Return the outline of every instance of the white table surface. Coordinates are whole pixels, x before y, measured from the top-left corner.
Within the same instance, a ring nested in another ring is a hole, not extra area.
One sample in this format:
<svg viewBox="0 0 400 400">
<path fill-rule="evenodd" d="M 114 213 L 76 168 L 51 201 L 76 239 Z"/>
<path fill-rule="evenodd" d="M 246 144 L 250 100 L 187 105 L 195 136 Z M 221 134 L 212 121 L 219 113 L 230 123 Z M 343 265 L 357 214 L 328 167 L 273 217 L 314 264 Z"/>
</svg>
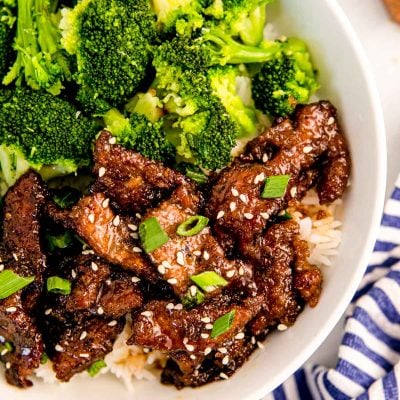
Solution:
<svg viewBox="0 0 400 400">
<path fill-rule="evenodd" d="M 400 25 L 391 21 L 383 4 L 383 0 L 336 0 L 341 4 L 357 33 L 364 47 L 370 62 L 380 94 L 385 119 L 388 151 L 388 174 L 386 196 L 389 196 L 397 176 L 400 172 L 400 39 Z M 330 335 L 310 359 L 311 363 L 321 363 L 327 366 L 334 366 L 337 359 L 337 353 L 343 330 L 344 322 L 343 317 Z"/>
</svg>

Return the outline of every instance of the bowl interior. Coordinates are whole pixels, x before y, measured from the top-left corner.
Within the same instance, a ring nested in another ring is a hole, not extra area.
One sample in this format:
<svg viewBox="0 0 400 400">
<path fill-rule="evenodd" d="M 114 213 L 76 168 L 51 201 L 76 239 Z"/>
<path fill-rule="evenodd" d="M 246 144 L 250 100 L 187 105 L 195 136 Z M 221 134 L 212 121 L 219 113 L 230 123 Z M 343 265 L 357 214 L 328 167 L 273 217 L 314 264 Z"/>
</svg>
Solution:
<svg viewBox="0 0 400 400">
<path fill-rule="evenodd" d="M 258 400 L 280 383 L 306 360 L 325 338 L 338 320 L 355 291 L 363 273 L 371 251 L 383 204 L 385 179 L 385 140 L 379 102 L 360 47 L 347 21 L 336 2 L 329 0 L 281 0 L 269 8 L 269 17 L 276 25 L 279 32 L 304 38 L 309 45 L 315 62 L 319 69 L 322 88 L 319 97 L 331 100 L 337 107 L 351 148 L 353 168 L 350 189 L 345 200 L 343 238 L 340 253 L 333 266 L 324 270 L 325 284 L 320 304 L 313 310 L 306 308 L 294 326 L 285 332 L 273 334 L 267 338 L 264 349 L 256 351 L 251 358 L 229 381 L 214 383 L 198 389 L 187 389 L 178 392 L 174 388 L 162 386 L 158 381 L 139 381 L 136 386 L 136 398 L 142 400 L 201 400 L 220 400 L 228 396 L 230 400 Z M 109 377 L 102 376 L 93 379 L 80 377 L 68 384 L 46 385 L 38 382 L 30 391 L 22 391 L 6 385 L 2 376 L 0 382 L 2 400 L 16 400 L 85 399 L 108 400 L 113 397 L 123 400 L 135 398 L 125 390 L 123 383 Z"/>
</svg>

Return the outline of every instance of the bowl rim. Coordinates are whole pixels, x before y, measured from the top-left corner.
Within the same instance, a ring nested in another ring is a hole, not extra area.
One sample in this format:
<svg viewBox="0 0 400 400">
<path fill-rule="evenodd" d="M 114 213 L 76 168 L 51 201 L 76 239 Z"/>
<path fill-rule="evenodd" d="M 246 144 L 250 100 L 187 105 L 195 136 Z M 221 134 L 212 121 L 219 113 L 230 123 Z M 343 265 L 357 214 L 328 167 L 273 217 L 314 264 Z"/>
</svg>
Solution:
<svg viewBox="0 0 400 400">
<path fill-rule="evenodd" d="M 381 221 L 382 214 L 384 209 L 387 179 L 387 152 L 386 135 L 383 111 L 379 93 L 369 60 L 355 30 L 340 4 L 335 0 L 326 0 L 326 3 L 341 25 L 357 58 L 360 62 L 363 76 L 372 106 L 374 124 L 373 129 L 376 133 L 376 137 L 382 140 L 377 141 L 376 153 L 377 157 L 377 190 L 373 207 L 370 211 L 370 228 L 366 238 L 364 247 L 357 264 L 352 278 L 337 304 L 323 326 L 304 349 L 288 363 L 286 368 L 275 375 L 264 384 L 255 389 L 252 394 L 247 396 L 245 400 L 260 400 L 283 383 L 303 365 L 322 344 L 341 318 L 354 295 L 368 265 L 369 259 L 373 251 Z"/>
</svg>

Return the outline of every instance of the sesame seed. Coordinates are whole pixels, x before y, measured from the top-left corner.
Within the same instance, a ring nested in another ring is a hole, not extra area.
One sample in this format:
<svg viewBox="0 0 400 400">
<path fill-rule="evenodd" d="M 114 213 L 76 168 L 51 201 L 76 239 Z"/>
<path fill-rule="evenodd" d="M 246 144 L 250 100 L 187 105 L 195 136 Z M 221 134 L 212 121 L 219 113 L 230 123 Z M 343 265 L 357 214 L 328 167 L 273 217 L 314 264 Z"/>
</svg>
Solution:
<svg viewBox="0 0 400 400">
<path fill-rule="evenodd" d="M 137 213 L 135 214 L 136 218 L 141 219 L 142 217 L 143 216 L 139 213 Z"/>
<path fill-rule="evenodd" d="M 327 122 L 328 125 L 332 125 L 335 121 L 334 117 L 330 117 Z"/>
<path fill-rule="evenodd" d="M 110 200 L 111 199 L 107 198 L 104 200 L 103 199 L 102 206 L 104 209 L 108 208 Z"/>
<path fill-rule="evenodd" d="M 227 354 L 222 360 L 222 364 L 225 365 L 227 365 L 229 362 L 229 357 Z"/>
<path fill-rule="evenodd" d="M 58 343 L 55 347 L 55 350 L 58 352 L 63 352 L 64 350 L 64 348 L 60 345 Z"/>
<path fill-rule="evenodd" d="M 286 210 L 283 210 L 279 212 L 278 215 L 279 216 L 284 216 L 286 214 Z"/>
<path fill-rule="evenodd" d="M 163 265 L 159 265 L 157 268 L 159 273 L 161 274 L 165 274 L 166 270 L 164 266 Z"/>
<path fill-rule="evenodd" d="M 244 213 L 244 217 L 249 220 L 253 219 L 254 217 L 255 216 L 251 213 Z"/>
<path fill-rule="evenodd" d="M 227 272 L 226 275 L 228 278 L 232 278 L 235 274 L 235 271 L 233 270 L 231 270 Z"/>
<path fill-rule="evenodd" d="M 11 367 L 11 363 L 9 362 L 8 361 L 5 365 L 6 369 L 10 369 Z"/>
<path fill-rule="evenodd" d="M 94 271 L 98 271 L 98 267 L 96 263 L 92 262 L 91 265 L 91 269 Z"/>
<path fill-rule="evenodd" d="M 89 358 L 89 354 L 87 353 L 81 353 L 78 355 L 82 358 Z"/>
<path fill-rule="evenodd" d="M 238 197 L 239 195 L 239 193 L 237 189 L 233 188 L 232 187 L 231 192 L 234 197 Z"/>
<path fill-rule="evenodd" d="M 204 260 L 206 260 L 206 261 L 210 259 L 210 255 L 206 250 L 205 252 L 204 250 L 203 255 Z"/>
<path fill-rule="evenodd" d="M 111 281 L 112 280 L 108 279 L 107 278 L 106 283 L 109 287 L 111 285 Z"/>
<path fill-rule="evenodd" d="M 0 264 L 0 272 L 4 270 L 4 264 Z"/>
<path fill-rule="evenodd" d="M 209 355 L 207 354 L 211 353 L 212 349 L 209 347 L 207 347 L 204 351 L 204 355 Z"/>
<path fill-rule="evenodd" d="M 143 352 L 146 354 L 150 352 L 150 349 L 148 348 L 143 348 Z"/>
<path fill-rule="evenodd" d="M 194 296 L 196 295 L 197 291 L 197 287 L 193 285 L 189 287 L 191 288 L 189 289 L 190 291 L 191 296 L 195 297 Z"/>
<path fill-rule="evenodd" d="M 133 231 L 137 231 L 138 228 L 137 225 L 132 224 L 128 224 L 128 228 Z"/>
<path fill-rule="evenodd" d="M 248 199 L 247 195 L 243 194 L 239 194 L 241 195 L 239 197 L 242 202 L 246 204 L 248 203 Z"/>
<path fill-rule="evenodd" d="M 294 198 L 295 197 L 297 193 L 297 189 L 296 187 L 292 187 L 290 191 L 290 195 Z"/>
<path fill-rule="evenodd" d="M 185 344 L 186 349 L 190 352 L 192 352 L 196 349 L 195 348 L 193 345 L 189 344 Z"/>
<path fill-rule="evenodd" d="M 227 380 L 230 378 L 224 373 L 222 372 L 218 375 L 223 379 Z"/>
<path fill-rule="evenodd" d="M 242 276 L 243 276 L 245 272 L 243 267 L 240 267 L 239 270 L 239 275 Z"/>
<path fill-rule="evenodd" d="M 208 324 L 205 325 L 205 328 L 209 330 L 213 329 L 213 324 L 208 323 Z"/>
<path fill-rule="evenodd" d="M 112 327 L 117 325 L 117 321 L 115 320 L 113 320 L 109 322 L 108 325 L 108 326 Z"/>
<path fill-rule="evenodd" d="M 86 255 L 95 254 L 93 250 L 83 250 L 82 253 L 84 255 Z"/>
<path fill-rule="evenodd" d="M 48 315 L 52 313 L 52 309 L 50 308 L 48 309 L 46 309 L 44 313 L 46 315 Z"/>
<path fill-rule="evenodd" d="M 73 269 L 71 271 L 71 275 L 73 279 L 75 279 L 77 275 L 76 271 Z"/>
<path fill-rule="evenodd" d="M 236 210 L 237 206 L 238 205 L 234 202 L 231 202 L 230 205 L 230 209 L 232 212 Z"/>
<path fill-rule="evenodd" d="M 164 260 L 161 264 L 166 268 L 169 269 L 167 268 L 171 268 L 171 265 L 168 261 Z"/>
<path fill-rule="evenodd" d="M 175 278 L 170 278 L 172 279 L 168 279 L 167 282 L 172 285 L 174 285 L 178 283 L 177 279 Z"/>
<path fill-rule="evenodd" d="M 80 336 L 79 340 L 84 340 L 87 336 L 87 332 L 85 331 L 83 331 Z"/>
<path fill-rule="evenodd" d="M 287 325 L 283 324 L 279 324 L 277 327 L 278 330 L 280 331 L 284 331 L 288 329 Z"/>
<path fill-rule="evenodd" d="M 265 181 L 265 175 L 263 172 L 259 174 L 255 177 L 254 182 L 254 184 L 258 184 L 258 183 L 263 181 L 264 179 Z"/>
<path fill-rule="evenodd" d="M 256 340 L 254 336 L 252 336 L 251 339 L 251 343 L 254 344 L 256 343 Z"/>
<path fill-rule="evenodd" d="M 146 317 L 152 317 L 153 315 L 154 314 L 150 311 L 145 311 L 140 314 Z"/>
<path fill-rule="evenodd" d="M 138 233 L 132 233 L 131 232 L 130 237 L 134 239 L 138 239 L 139 237 Z"/>
<path fill-rule="evenodd" d="M 13 306 L 14 307 L 8 307 L 6 310 L 6 312 L 11 313 L 15 312 L 16 310 L 17 312 L 17 308 Z"/>
<path fill-rule="evenodd" d="M 265 348 L 264 347 L 264 346 L 261 342 L 257 341 L 257 346 L 261 349 Z"/>
<path fill-rule="evenodd" d="M 6 355 L 8 353 L 8 349 L 6 348 L 3 350 L 2 351 L 0 354 L 2 356 Z"/>
<path fill-rule="evenodd" d="M 196 369 L 193 373 L 193 374 L 196 378 L 199 374 L 199 371 Z"/>
<path fill-rule="evenodd" d="M 209 334 L 205 333 L 201 333 L 201 337 L 204 339 L 205 339 L 209 338 Z"/>
<path fill-rule="evenodd" d="M 192 253 L 196 256 L 201 256 L 202 252 L 197 250 Z"/>
<path fill-rule="evenodd" d="M 225 212 L 221 210 L 222 211 L 219 211 L 217 215 L 217 219 L 220 219 L 224 216 Z"/>
<path fill-rule="evenodd" d="M 100 306 L 99 308 L 98 306 L 97 313 L 100 315 L 104 314 L 104 311 L 102 307 Z"/>
<path fill-rule="evenodd" d="M 180 251 L 178 251 L 176 256 L 177 262 L 179 265 L 183 266 L 185 265 L 185 261 L 184 254 Z"/>
<path fill-rule="evenodd" d="M 305 146 L 303 149 L 303 153 L 307 154 L 311 152 L 313 149 L 313 147 L 311 146 Z"/>
<path fill-rule="evenodd" d="M 116 142 L 116 138 L 115 137 L 111 137 L 109 140 L 109 144 L 114 145 Z"/>
<path fill-rule="evenodd" d="M 265 212 L 266 213 L 260 213 L 261 217 L 266 220 L 268 220 L 270 216 L 269 214 Z"/>
<path fill-rule="evenodd" d="M 119 226 L 120 222 L 120 217 L 118 214 L 113 220 L 113 224 L 115 227 Z"/>
<path fill-rule="evenodd" d="M 100 178 L 104 176 L 106 172 L 106 169 L 104 167 L 100 167 L 98 173 L 98 174 Z"/>
<path fill-rule="evenodd" d="M 208 317 L 205 317 L 201 318 L 201 321 L 205 323 L 210 323 L 211 321 L 212 320 Z"/>
<path fill-rule="evenodd" d="M 94 223 L 95 222 L 95 218 L 94 214 L 89 214 L 88 217 L 88 219 L 90 223 Z"/>
<path fill-rule="evenodd" d="M 235 337 L 235 339 L 240 340 L 244 339 L 245 335 L 244 332 L 242 332 L 238 333 Z"/>
<path fill-rule="evenodd" d="M 226 354 L 227 353 L 227 349 L 224 347 L 222 347 L 217 350 L 222 354 Z"/>
<path fill-rule="evenodd" d="M 183 339 L 183 344 L 187 344 L 188 343 L 188 339 L 189 338 L 185 337 Z"/>
<path fill-rule="evenodd" d="M 265 163 L 268 162 L 269 158 L 267 154 L 265 152 L 262 157 L 262 161 Z"/>
<path fill-rule="evenodd" d="M 174 309 L 177 310 L 182 310 L 183 308 L 183 304 L 179 303 L 176 305 L 175 305 Z"/>
<path fill-rule="evenodd" d="M 140 282 L 140 278 L 136 277 L 132 277 L 131 280 L 133 283 L 137 283 Z"/>
<path fill-rule="evenodd" d="M 174 304 L 172 303 L 168 303 L 166 307 L 166 309 L 171 310 L 175 309 L 174 308 Z"/>
<path fill-rule="evenodd" d="M 190 358 L 193 360 L 197 359 L 196 358 L 196 356 L 192 354 L 191 356 L 190 354 Z"/>
<path fill-rule="evenodd" d="M 16 253 L 14 253 L 12 254 L 14 259 L 16 260 L 14 261 L 18 261 L 18 257 Z"/>
<path fill-rule="evenodd" d="M 136 247 L 133 247 L 133 251 L 137 253 L 141 253 L 142 251 L 142 249 L 138 247 L 134 246 Z"/>
</svg>

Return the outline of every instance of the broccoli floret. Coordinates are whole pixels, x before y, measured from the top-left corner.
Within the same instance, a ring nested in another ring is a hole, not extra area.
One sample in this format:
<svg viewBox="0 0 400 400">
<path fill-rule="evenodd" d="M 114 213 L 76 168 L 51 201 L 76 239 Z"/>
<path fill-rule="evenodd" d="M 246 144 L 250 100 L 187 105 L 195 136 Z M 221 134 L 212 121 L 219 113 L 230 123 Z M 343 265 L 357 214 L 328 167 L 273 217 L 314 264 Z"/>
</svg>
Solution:
<svg viewBox="0 0 400 400">
<path fill-rule="evenodd" d="M 58 95 L 63 87 L 62 81 L 70 78 L 70 71 L 68 61 L 60 44 L 61 34 L 57 26 L 59 21 L 59 15 L 54 13 L 57 8 L 58 0 L 18 0 L 17 3 L 18 14 L 16 36 L 14 42 L 14 47 L 17 53 L 16 59 L 13 65 L 3 80 L 3 84 L 7 85 L 15 81 L 18 86 L 21 86 L 24 80 L 33 89 L 44 89 L 54 95 Z"/>
<path fill-rule="evenodd" d="M 244 104 L 238 93 L 236 78 L 240 76 L 239 68 L 234 66 L 227 66 L 223 67 L 215 67 L 208 70 L 208 76 L 210 80 L 212 90 L 214 95 L 218 97 L 231 117 L 238 125 L 240 130 L 239 137 L 253 136 L 257 130 L 257 121 L 255 108 Z"/>
<path fill-rule="evenodd" d="M 116 109 L 111 109 L 105 114 L 104 119 L 106 127 L 117 139 L 118 143 L 129 149 L 133 149 L 146 157 L 156 161 L 169 162 L 175 158 L 175 150 L 171 143 L 166 138 L 162 127 L 163 123 L 162 120 L 153 123 L 149 121 L 145 115 L 133 112 L 128 119 Z"/>
<path fill-rule="evenodd" d="M 0 158 L 2 191 L 13 184 L 27 169 L 32 168 L 40 172 L 43 178 L 47 179 L 75 172 L 78 168 L 89 165 L 91 161 L 91 144 L 98 130 L 97 125 L 80 114 L 76 108 L 66 101 L 42 91 L 35 91 L 20 88 L 13 91 L 0 90 Z"/>
<path fill-rule="evenodd" d="M 7 72 L 12 63 L 14 55 L 13 47 L 12 47 L 14 35 L 15 35 L 16 18 L 14 15 L 14 11 L 15 5 L 13 0 L 1 0 L 0 3 L 0 80 L 2 80 L 4 76 Z"/>
<path fill-rule="evenodd" d="M 267 114 L 274 116 L 284 116 L 292 113 L 296 105 L 300 103 L 306 103 L 310 97 L 319 87 L 316 77 L 316 73 L 310 59 L 310 55 L 304 42 L 298 39 L 291 38 L 281 43 L 282 51 L 275 59 L 264 64 L 261 69 L 254 77 L 252 81 L 252 92 L 256 107 Z"/>
<path fill-rule="evenodd" d="M 95 113 L 103 113 L 105 101 L 114 107 L 121 106 L 129 100 L 146 78 L 151 62 L 151 49 L 156 40 L 155 16 L 147 0 L 82 0 L 74 9 L 62 9 L 63 18 L 60 24 L 63 31 L 62 43 L 69 54 L 76 56 L 77 68 L 76 79 L 80 87 L 80 93 L 78 97 L 82 104 L 88 108 L 96 109 Z M 95 107 L 100 104 L 100 110 Z"/>
</svg>

